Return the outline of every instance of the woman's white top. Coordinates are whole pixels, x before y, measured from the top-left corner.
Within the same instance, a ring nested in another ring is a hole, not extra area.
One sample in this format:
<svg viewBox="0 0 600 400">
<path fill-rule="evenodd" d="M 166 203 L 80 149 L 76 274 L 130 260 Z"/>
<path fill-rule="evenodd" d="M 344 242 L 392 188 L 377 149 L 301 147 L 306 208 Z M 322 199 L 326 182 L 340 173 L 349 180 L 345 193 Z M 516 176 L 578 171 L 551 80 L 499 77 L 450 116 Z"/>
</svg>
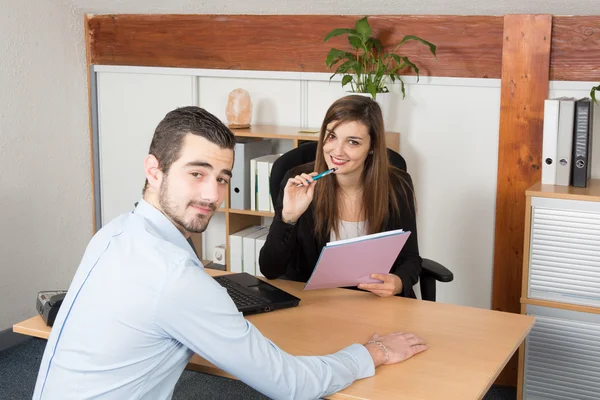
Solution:
<svg viewBox="0 0 600 400">
<path fill-rule="evenodd" d="M 366 235 L 366 221 L 362 221 L 354 222 L 340 220 L 338 221 L 339 231 L 339 237 L 336 237 L 335 233 L 332 229 L 330 236 L 330 241 L 332 242 L 340 240 L 349 239 L 361 236 Z"/>
</svg>

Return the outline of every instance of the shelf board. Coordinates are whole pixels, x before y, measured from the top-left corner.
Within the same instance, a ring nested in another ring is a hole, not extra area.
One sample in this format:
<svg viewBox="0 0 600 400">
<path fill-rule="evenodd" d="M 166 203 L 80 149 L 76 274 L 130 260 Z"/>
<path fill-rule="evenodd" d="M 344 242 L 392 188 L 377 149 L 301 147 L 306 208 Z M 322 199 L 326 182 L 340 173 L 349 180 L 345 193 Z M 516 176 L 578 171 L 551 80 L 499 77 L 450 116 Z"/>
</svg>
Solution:
<svg viewBox="0 0 600 400">
<path fill-rule="evenodd" d="M 259 139 L 265 138 L 278 139 L 284 139 L 298 141 L 318 141 L 319 137 L 319 133 L 299 133 L 300 130 L 308 129 L 309 130 L 316 130 L 320 128 L 304 128 L 297 126 L 262 125 L 261 125 L 252 125 L 246 129 L 232 129 L 232 132 L 238 137 L 253 137 Z M 399 133 L 397 132 L 385 131 L 387 147 L 399 153 Z"/>
<path fill-rule="evenodd" d="M 583 305 L 574 304 L 558 302 L 556 301 L 540 300 L 528 298 L 521 298 L 521 304 L 533 305 L 551 308 L 555 308 L 573 311 L 588 313 L 596 314 L 600 314 L 600 307 L 596 307 Z"/>
<path fill-rule="evenodd" d="M 319 133 L 299 133 L 299 131 L 306 128 L 291 126 L 265 125 L 251 125 L 250 128 L 244 129 L 232 129 L 236 137 L 245 137 L 268 138 L 280 139 L 299 140 L 317 141 L 319 138 Z M 318 128 L 308 128 L 315 131 Z"/>
<path fill-rule="evenodd" d="M 274 213 L 263 211 L 250 210 L 234 209 L 227 209 L 227 210 L 230 214 L 247 215 L 265 217 L 273 217 Z"/>
<path fill-rule="evenodd" d="M 543 185 L 539 181 L 526 190 L 526 196 L 552 198 L 574 200 L 590 201 L 599 202 L 600 200 L 600 179 L 590 179 L 586 188 L 582 188 L 569 186 L 549 185 Z"/>
</svg>

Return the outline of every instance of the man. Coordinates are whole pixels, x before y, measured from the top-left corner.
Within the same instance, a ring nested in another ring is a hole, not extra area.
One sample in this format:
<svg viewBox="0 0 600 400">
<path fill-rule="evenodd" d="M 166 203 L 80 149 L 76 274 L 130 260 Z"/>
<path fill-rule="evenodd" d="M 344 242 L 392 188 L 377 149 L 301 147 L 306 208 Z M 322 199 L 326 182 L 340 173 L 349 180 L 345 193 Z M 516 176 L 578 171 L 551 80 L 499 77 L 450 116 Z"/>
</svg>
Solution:
<svg viewBox="0 0 600 400">
<path fill-rule="evenodd" d="M 170 399 L 176 383 L 191 356 L 196 353 L 266 395 L 276 399 L 291 398 L 307 399 L 321 397 L 342 389 L 357 379 L 372 376 L 377 365 L 396 363 L 426 349 L 423 340 L 411 334 L 375 335 L 367 345 L 354 344 L 334 354 L 320 357 L 294 357 L 282 351 L 243 317 L 222 287 L 207 274 L 186 240 L 193 232 L 203 232 L 226 195 L 233 165 L 235 136 L 215 117 L 199 107 L 184 107 L 168 113 L 156 129 L 144 167 L 147 178 L 142 199 L 133 212 L 120 216 L 102 228 L 90 242 L 57 317 L 42 360 L 33 399 L 101 398 L 106 399 Z"/>
</svg>

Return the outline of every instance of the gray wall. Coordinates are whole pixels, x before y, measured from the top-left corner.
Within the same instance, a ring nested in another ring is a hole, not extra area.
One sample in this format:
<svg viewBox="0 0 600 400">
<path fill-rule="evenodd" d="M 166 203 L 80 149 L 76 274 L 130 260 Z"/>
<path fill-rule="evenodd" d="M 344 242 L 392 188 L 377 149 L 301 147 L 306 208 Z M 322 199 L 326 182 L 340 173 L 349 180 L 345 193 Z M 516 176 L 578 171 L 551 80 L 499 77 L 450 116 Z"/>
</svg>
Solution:
<svg viewBox="0 0 600 400">
<path fill-rule="evenodd" d="M 87 100 L 83 14 L 64 0 L 0 0 L 0 279 L 0 332 L 8 329 L 16 322 L 35 315 L 35 296 L 38 291 L 67 287 L 92 234 L 92 211 Z"/>
</svg>

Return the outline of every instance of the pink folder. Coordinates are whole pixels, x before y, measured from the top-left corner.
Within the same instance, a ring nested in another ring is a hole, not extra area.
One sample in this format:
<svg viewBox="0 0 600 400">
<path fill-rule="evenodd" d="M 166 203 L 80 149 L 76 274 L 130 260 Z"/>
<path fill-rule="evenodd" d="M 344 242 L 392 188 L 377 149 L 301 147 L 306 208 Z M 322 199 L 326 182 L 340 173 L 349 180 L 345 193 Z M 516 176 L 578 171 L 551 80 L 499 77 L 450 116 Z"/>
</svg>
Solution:
<svg viewBox="0 0 600 400">
<path fill-rule="evenodd" d="M 382 282 L 369 277 L 374 273 L 388 274 L 410 234 L 401 230 L 395 230 L 328 243 L 322 250 L 316 266 L 303 290 L 308 290 L 351 286 L 355 286 L 361 283 L 376 283 Z"/>
</svg>

